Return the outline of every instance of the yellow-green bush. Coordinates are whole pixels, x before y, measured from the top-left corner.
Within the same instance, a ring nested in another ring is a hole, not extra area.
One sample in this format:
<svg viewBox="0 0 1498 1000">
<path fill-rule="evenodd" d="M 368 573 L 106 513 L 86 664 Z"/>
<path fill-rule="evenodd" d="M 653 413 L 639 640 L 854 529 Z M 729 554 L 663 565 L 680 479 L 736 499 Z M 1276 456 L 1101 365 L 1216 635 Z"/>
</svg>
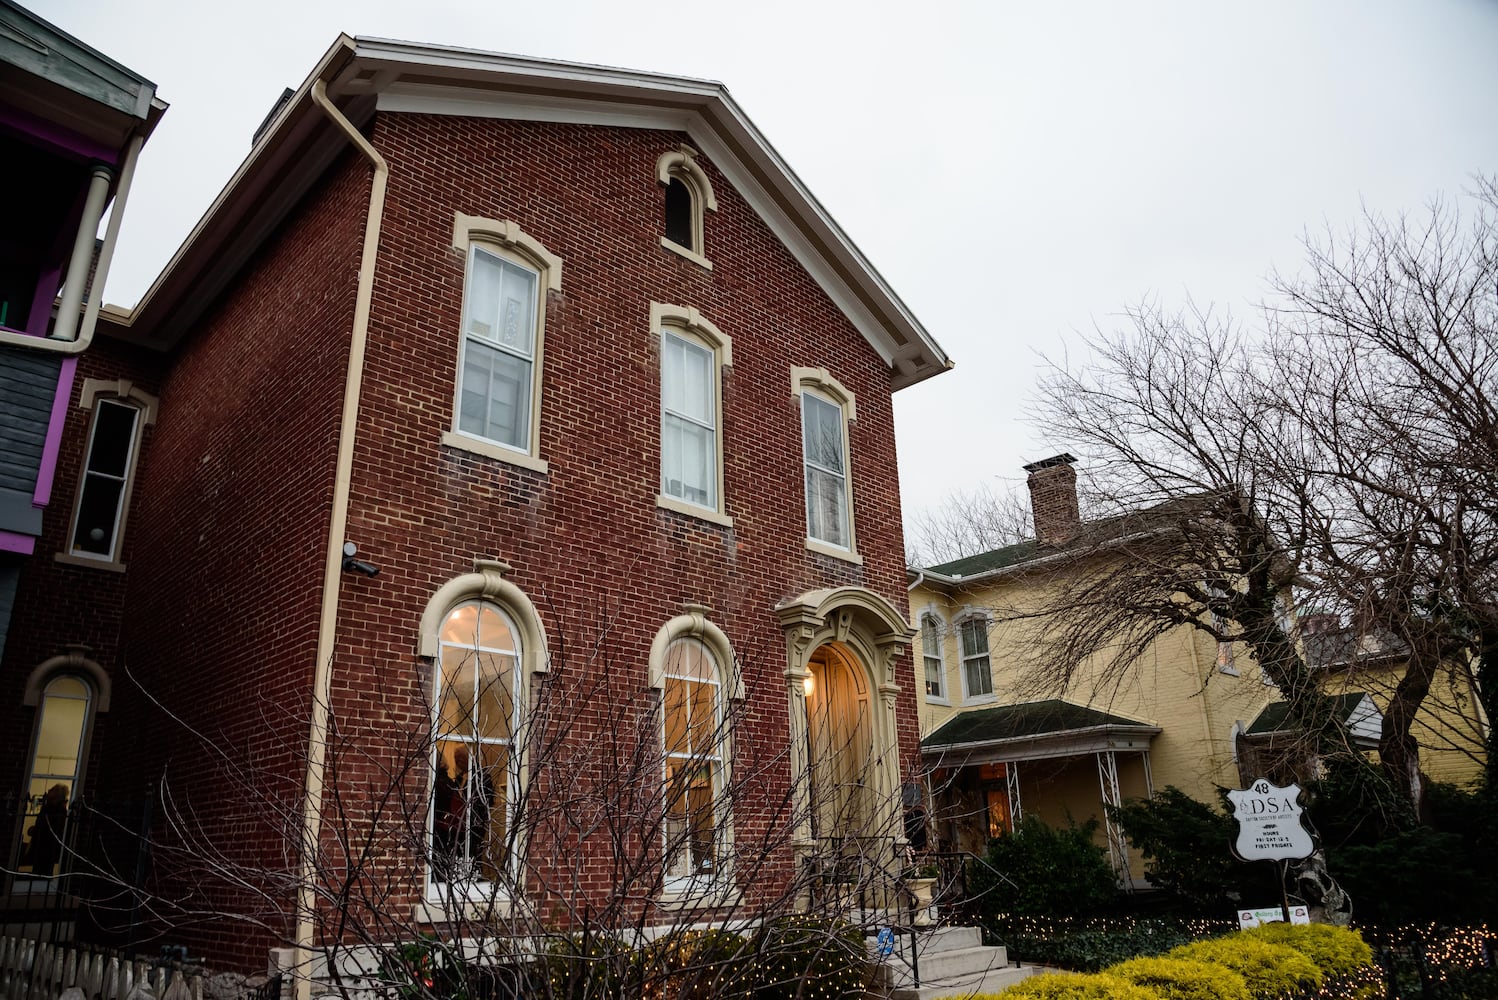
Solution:
<svg viewBox="0 0 1498 1000">
<path fill-rule="evenodd" d="M 1152 990 L 1168 1000 L 1252 1000 L 1245 978 L 1230 968 L 1177 958 L 1141 957 L 1107 968 L 1106 974 L 1124 979 Z"/>
<path fill-rule="evenodd" d="M 1302 953 L 1319 967 L 1324 975 L 1337 977 L 1350 975 L 1373 961 L 1372 949 L 1357 932 L 1350 929 L 1323 924 L 1293 925 L 1275 921 L 1242 933 L 1248 936 L 1276 944 L 1286 945 Z"/>
<path fill-rule="evenodd" d="M 1048 973 L 1029 977 L 997 994 L 978 995 L 970 1000 L 1166 1000 L 1164 995 L 1151 989 L 1105 973 L 1080 974 L 1070 973 Z"/>
<path fill-rule="evenodd" d="M 1319 986 L 1322 979 L 1322 973 L 1311 960 L 1295 949 L 1244 935 L 1240 933 L 1181 946 L 1167 953 L 1166 957 L 1218 964 L 1231 969 L 1243 977 L 1252 995 L 1263 1000 Z"/>
</svg>

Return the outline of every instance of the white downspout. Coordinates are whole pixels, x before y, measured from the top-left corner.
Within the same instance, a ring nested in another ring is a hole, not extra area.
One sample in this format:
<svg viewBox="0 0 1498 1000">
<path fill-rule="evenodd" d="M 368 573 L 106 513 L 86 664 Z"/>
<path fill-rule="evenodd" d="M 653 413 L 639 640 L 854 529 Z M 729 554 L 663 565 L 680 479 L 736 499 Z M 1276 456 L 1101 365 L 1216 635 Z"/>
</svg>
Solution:
<svg viewBox="0 0 1498 1000">
<path fill-rule="evenodd" d="M 311 87 L 311 98 L 374 166 L 359 273 L 336 462 L 334 493 L 329 527 L 310 716 L 297 894 L 296 953 L 296 1000 L 311 1000 L 311 950 L 314 938 L 321 817 L 330 690 L 349 499 L 355 435 L 365 359 L 375 270 L 389 165 L 360 132 L 328 100 L 324 81 L 318 78 Z"/>
<path fill-rule="evenodd" d="M 106 279 L 144 137 L 137 134 L 131 139 L 122 163 L 111 215 L 95 273 L 86 313 L 79 327 L 79 313 L 82 306 L 83 285 L 87 281 L 90 261 L 107 194 L 109 175 L 106 167 L 95 167 L 68 269 L 68 276 L 61 294 L 56 325 L 50 336 L 44 338 L 0 330 L 0 343 L 62 354 L 79 354 L 91 346 Z"/>
</svg>

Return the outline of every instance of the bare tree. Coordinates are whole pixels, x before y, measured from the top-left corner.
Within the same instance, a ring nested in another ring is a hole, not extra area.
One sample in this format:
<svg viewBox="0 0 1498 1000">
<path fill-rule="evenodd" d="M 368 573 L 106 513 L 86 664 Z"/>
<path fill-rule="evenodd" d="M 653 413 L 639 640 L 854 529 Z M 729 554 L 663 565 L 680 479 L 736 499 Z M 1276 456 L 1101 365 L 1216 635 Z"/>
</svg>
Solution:
<svg viewBox="0 0 1498 1000">
<path fill-rule="evenodd" d="M 346 996 L 451 997 L 506 996 L 724 996 L 747 987 L 724 978 L 754 976 L 751 986 L 769 986 L 778 966 L 750 953 L 793 938 L 797 950 L 830 950 L 845 964 L 862 956 L 862 942 L 836 930 L 840 921 L 907 905 L 890 832 L 875 827 L 892 809 L 869 799 L 866 775 L 839 762 L 858 756 L 866 730 L 815 726 L 820 765 L 802 779 L 815 786 L 798 796 L 785 739 L 759 739 L 752 699 L 731 697 L 686 650 L 682 662 L 668 662 L 661 689 L 641 687 L 638 668 L 620 669 L 610 628 L 584 644 L 556 641 L 545 673 L 518 679 L 476 649 L 433 664 L 434 675 L 476 678 L 472 694 L 451 698 L 432 682 L 394 676 L 359 700 L 371 708 L 329 704 L 322 822 L 316 843 L 306 841 L 301 788 L 281 761 L 243 752 L 208 733 L 193 734 L 215 776 L 213 801 L 181 797 L 171 769 L 160 777 L 159 821 L 151 836 L 153 879 L 116 903 L 119 920 L 141 916 L 180 939 L 228 920 L 296 960 L 297 891 L 312 859 L 316 951 L 286 971 Z M 305 732 L 305 722 L 271 700 L 254 707 L 278 728 Z M 810 853 L 796 839 L 815 809 L 823 838 Z M 91 873 L 101 882 L 131 886 L 130 873 L 99 866 Z M 410 725 L 393 727 L 385 706 L 416 706 Z M 484 714 L 487 705 L 519 723 L 502 734 Z M 243 847 L 268 836 L 282 847 L 277 855 Z M 243 825 L 227 826 L 218 805 L 231 801 Z M 524 712 L 509 711 L 511 697 L 525 699 Z"/>
<path fill-rule="evenodd" d="M 1019 542 L 1030 535 L 1028 509 L 1017 494 L 985 485 L 970 492 L 959 492 L 949 497 L 934 511 L 924 511 L 917 515 L 907 534 L 907 566 L 931 566 Z"/>
<path fill-rule="evenodd" d="M 1492 699 L 1498 563 L 1498 427 L 1493 400 L 1498 386 L 1498 240 L 1494 183 L 1483 182 L 1474 219 L 1438 202 L 1418 221 L 1367 216 L 1353 233 L 1307 240 L 1307 272 L 1274 280 L 1278 298 L 1265 308 L 1266 331 L 1254 336 L 1231 320 L 1194 307 L 1174 314 L 1149 304 L 1128 312 L 1125 332 L 1095 338 L 1093 361 L 1078 369 L 1054 368 L 1042 384 L 1035 416 L 1050 434 L 1086 453 L 1093 509 L 1112 511 L 1069 549 L 1090 571 L 1057 573 L 1054 597 L 1033 625 L 1038 680 L 1065 686 L 1087 661 L 1102 662 L 1105 682 L 1123 683 L 1150 642 L 1181 625 L 1245 645 L 1290 704 L 1291 717 L 1328 752 L 1346 746 L 1289 614 L 1297 609 L 1336 613 L 1360 635 L 1391 637 L 1407 656 L 1407 667 L 1385 715 L 1380 758 L 1385 774 L 1409 802 L 1420 803 L 1419 758 L 1411 726 L 1438 673 L 1481 667 Z"/>
</svg>

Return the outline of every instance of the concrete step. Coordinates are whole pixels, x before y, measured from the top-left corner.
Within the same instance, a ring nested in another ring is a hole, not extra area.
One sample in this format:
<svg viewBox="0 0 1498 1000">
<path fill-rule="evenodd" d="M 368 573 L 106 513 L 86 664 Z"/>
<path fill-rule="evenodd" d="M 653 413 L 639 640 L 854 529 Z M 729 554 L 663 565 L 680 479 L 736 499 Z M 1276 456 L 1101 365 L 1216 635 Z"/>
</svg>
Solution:
<svg viewBox="0 0 1498 1000">
<path fill-rule="evenodd" d="M 985 991 L 989 985 L 996 989 L 1022 977 L 1009 968 L 1006 948 L 981 945 L 981 930 L 970 927 L 944 926 L 922 931 L 915 936 L 915 944 L 920 983 L 918 988 L 910 954 L 913 939 L 908 935 L 897 936 L 893 953 L 880 957 L 876 939 L 870 938 L 868 944 L 870 955 L 879 963 L 879 983 L 886 992 L 912 1000 L 925 1000 L 930 997 L 967 995 Z"/>
<path fill-rule="evenodd" d="M 980 975 L 938 980 L 932 980 L 923 975 L 921 987 L 897 986 L 881 994 L 889 1000 L 937 1000 L 941 998 L 963 998 L 981 994 L 992 994 L 1000 991 L 1039 971 L 1034 967 L 1005 967 L 992 969 Z"/>
</svg>

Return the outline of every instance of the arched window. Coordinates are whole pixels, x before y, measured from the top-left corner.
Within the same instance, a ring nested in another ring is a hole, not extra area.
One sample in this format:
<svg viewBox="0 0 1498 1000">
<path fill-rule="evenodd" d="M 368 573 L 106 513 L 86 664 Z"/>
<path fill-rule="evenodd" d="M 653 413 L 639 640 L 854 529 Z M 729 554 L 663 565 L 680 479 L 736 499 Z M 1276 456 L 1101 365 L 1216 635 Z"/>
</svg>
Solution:
<svg viewBox="0 0 1498 1000">
<path fill-rule="evenodd" d="M 942 651 L 943 637 L 941 623 L 934 614 L 927 613 L 920 619 L 920 627 L 922 642 L 925 692 L 928 700 L 947 701 L 945 683 L 945 665 Z"/>
<path fill-rule="evenodd" d="M 664 189 L 664 234 L 661 238 L 662 246 L 708 269 L 713 266 L 706 256 L 704 211 L 717 211 L 717 205 L 710 180 L 697 161 L 698 152 L 687 144 L 682 144 L 662 155 L 657 162 L 657 180 Z"/>
<path fill-rule="evenodd" d="M 703 605 L 687 604 L 685 614 L 672 619 L 658 633 L 650 655 L 651 684 L 661 691 L 664 889 L 667 895 L 700 897 L 703 892 L 727 893 L 732 887 L 731 872 L 727 871 L 732 827 L 729 787 L 732 703 L 743 699 L 742 683 L 735 668 L 732 649 L 725 634 L 705 616 L 711 611 Z"/>
<path fill-rule="evenodd" d="M 433 849 L 432 876 L 433 883 L 495 882 L 513 869 L 511 815 L 518 793 L 514 748 L 522 699 L 519 663 L 521 651 L 517 631 L 500 608 L 483 601 L 468 601 L 454 608 L 443 623 L 435 695 L 435 728 L 433 746 L 434 787 L 431 828 Z"/>
<path fill-rule="evenodd" d="M 14 871 L 43 878 L 66 869 L 67 820 L 69 807 L 75 799 L 81 779 L 93 704 L 93 689 L 80 675 L 56 674 L 47 682 L 41 693 L 26 788 L 25 811 Z"/>
<path fill-rule="evenodd" d="M 718 833 L 723 790 L 724 717 L 719 669 L 710 650 L 699 640 L 688 638 L 675 640 L 667 650 L 664 672 L 663 721 L 666 875 L 669 882 L 702 878 L 711 879 L 717 869 L 720 853 Z"/>
<path fill-rule="evenodd" d="M 544 638 L 533 604 L 504 576 L 511 568 L 499 561 L 477 560 L 474 572 L 449 581 L 429 600 L 422 619 L 419 654 L 433 660 L 432 787 L 428 824 L 430 855 L 427 883 L 430 897 L 441 903 L 504 898 L 520 876 L 525 842 L 524 831 L 515 826 L 526 785 L 525 737 L 530 675 L 545 670 Z"/>
</svg>

